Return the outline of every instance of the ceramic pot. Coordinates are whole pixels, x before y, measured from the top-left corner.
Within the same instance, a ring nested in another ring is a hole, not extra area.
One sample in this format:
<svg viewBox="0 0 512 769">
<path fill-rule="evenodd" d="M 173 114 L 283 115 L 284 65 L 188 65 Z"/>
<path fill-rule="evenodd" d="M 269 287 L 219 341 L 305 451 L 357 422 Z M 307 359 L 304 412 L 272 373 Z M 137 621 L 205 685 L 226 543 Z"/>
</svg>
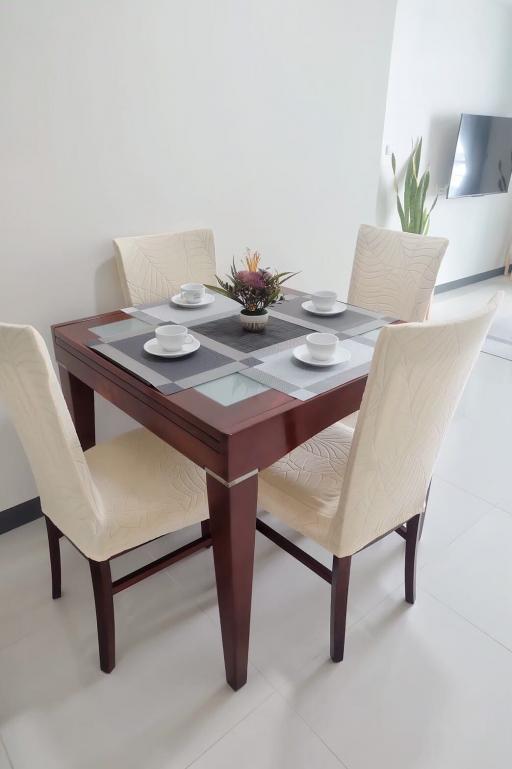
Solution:
<svg viewBox="0 0 512 769">
<path fill-rule="evenodd" d="M 269 317 L 268 311 L 266 310 L 261 314 L 253 315 L 255 314 L 246 314 L 243 309 L 240 313 L 240 321 L 243 327 L 247 331 L 256 332 L 260 332 L 264 330 L 268 321 Z"/>
</svg>

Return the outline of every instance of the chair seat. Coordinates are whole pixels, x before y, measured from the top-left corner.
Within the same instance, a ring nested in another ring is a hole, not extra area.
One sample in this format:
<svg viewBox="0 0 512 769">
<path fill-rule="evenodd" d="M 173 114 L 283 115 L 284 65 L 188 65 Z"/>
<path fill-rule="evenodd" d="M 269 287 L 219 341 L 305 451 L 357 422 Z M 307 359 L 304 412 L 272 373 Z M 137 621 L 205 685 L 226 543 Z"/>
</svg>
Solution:
<svg viewBox="0 0 512 769">
<path fill-rule="evenodd" d="M 353 429 L 338 422 L 305 442 L 269 468 L 261 472 L 259 478 L 259 504 L 292 528 L 322 545 L 331 552 L 334 552 L 330 540 L 330 526 L 337 509 L 353 437 Z"/>
<path fill-rule="evenodd" d="M 158 537 L 209 518 L 206 492 L 205 471 L 146 429 L 137 429 L 85 451 L 85 455 L 100 501 L 98 505 L 104 517 L 104 521 L 94 541 L 84 554 L 95 560 L 105 560 L 123 551 L 137 546 Z"/>
</svg>

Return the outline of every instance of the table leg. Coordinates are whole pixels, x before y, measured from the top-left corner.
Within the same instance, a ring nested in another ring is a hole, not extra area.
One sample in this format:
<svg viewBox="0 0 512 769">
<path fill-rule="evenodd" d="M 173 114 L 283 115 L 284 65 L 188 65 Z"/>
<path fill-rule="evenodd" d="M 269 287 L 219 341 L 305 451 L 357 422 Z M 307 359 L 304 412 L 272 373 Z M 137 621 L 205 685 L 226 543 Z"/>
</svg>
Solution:
<svg viewBox="0 0 512 769">
<path fill-rule="evenodd" d="M 211 530 L 224 655 L 227 682 L 236 691 L 246 683 L 247 675 L 252 590 L 257 502 L 258 476 L 256 472 L 242 480 L 229 485 L 207 472 L 207 484 Z"/>
<path fill-rule="evenodd" d="M 81 446 L 84 451 L 95 445 L 95 425 L 94 392 L 90 387 L 77 378 L 62 366 L 59 365 L 59 372 L 62 390 L 75 427 Z"/>
</svg>

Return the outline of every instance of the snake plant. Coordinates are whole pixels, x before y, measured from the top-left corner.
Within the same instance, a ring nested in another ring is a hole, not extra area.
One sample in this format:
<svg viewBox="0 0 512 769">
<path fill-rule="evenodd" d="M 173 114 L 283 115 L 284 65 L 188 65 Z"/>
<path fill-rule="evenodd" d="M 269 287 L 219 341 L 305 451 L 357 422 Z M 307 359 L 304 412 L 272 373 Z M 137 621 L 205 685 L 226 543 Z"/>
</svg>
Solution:
<svg viewBox="0 0 512 769">
<path fill-rule="evenodd" d="M 400 197 L 398 180 L 396 172 L 396 158 L 393 152 L 391 159 L 397 203 L 397 207 L 401 222 L 402 230 L 406 232 L 422 234 L 428 234 L 431 213 L 437 202 L 438 198 L 437 194 L 428 210 L 425 204 L 430 182 L 430 173 L 427 169 L 420 178 L 419 173 L 422 148 L 422 138 L 419 138 L 414 145 L 407 162 L 404 184 L 403 204 Z"/>
</svg>

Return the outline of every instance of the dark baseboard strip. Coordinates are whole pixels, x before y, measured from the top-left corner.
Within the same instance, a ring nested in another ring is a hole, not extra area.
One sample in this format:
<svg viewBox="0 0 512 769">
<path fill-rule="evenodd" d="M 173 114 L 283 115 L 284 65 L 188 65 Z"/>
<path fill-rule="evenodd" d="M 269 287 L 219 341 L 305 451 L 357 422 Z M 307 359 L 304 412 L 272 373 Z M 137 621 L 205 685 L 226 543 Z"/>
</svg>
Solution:
<svg viewBox="0 0 512 769">
<path fill-rule="evenodd" d="M 452 290 L 471 284 L 483 281 L 495 277 L 503 275 L 504 271 L 503 266 L 489 271 L 474 275 L 469 276 L 453 281 L 442 284 L 435 287 L 435 294 L 437 294 Z"/>
<path fill-rule="evenodd" d="M 42 512 L 39 497 L 38 497 L 17 505 L 9 509 L 0 512 L 0 535 L 34 520 L 42 516 Z"/>
</svg>

